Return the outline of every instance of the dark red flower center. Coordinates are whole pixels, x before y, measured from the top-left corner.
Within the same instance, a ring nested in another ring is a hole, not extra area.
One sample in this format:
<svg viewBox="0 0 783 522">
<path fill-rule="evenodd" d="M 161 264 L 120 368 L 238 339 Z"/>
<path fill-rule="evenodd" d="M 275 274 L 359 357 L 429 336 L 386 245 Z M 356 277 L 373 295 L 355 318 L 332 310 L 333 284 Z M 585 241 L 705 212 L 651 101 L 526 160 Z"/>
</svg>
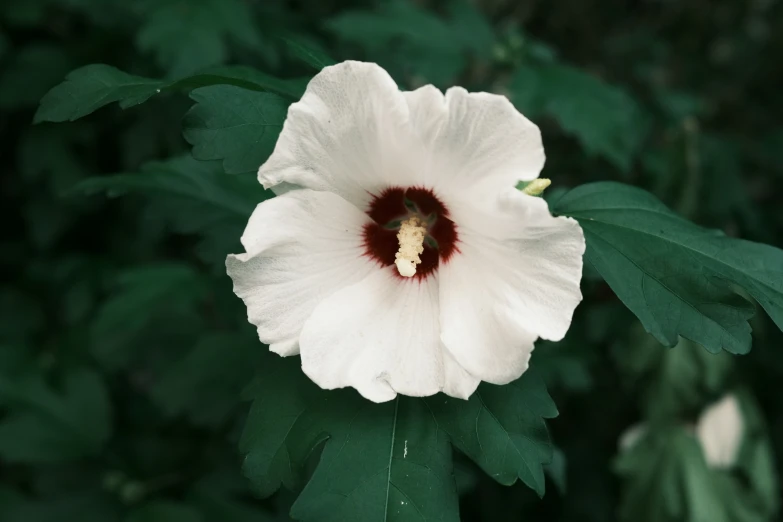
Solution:
<svg viewBox="0 0 783 522">
<path fill-rule="evenodd" d="M 420 258 L 422 262 L 418 265 L 415 277 L 422 279 L 436 270 L 440 262 L 447 262 L 457 250 L 458 235 L 455 224 L 449 217 L 448 210 L 431 190 L 418 187 L 404 188 L 391 186 L 373 197 L 367 213 L 374 221 L 364 226 L 364 239 L 366 254 L 384 266 L 395 265 L 395 256 L 399 248 L 397 236 L 401 222 L 412 216 L 418 216 L 426 223 L 427 233 Z"/>
</svg>

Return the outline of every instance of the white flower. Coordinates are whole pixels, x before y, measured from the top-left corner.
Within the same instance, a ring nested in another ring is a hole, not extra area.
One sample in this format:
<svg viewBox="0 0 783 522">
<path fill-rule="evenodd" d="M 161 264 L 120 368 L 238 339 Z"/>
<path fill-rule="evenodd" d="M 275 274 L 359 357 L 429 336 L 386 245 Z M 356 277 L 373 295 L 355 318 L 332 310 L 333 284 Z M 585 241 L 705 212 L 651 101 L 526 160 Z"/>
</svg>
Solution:
<svg viewBox="0 0 783 522">
<path fill-rule="evenodd" d="M 698 420 L 695 426 L 690 425 L 686 426 L 689 433 L 693 432 L 702 450 L 706 462 L 709 467 L 716 469 L 729 469 L 736 464 L 744 433 L 744 421 L 738 399 L 732 394 L 728 394 L 704 410 Z M 649 433 L 648 425 L 640 423 L 630 427 L 620 436 L 619 447 L 621 451 L 628 451 Z"/>
<path fill-rule="evenodd" d="M 739 403 L 735 395 L 729 394 L 703 411 L 696 426 L 696 434 L 702 448 L 706 462 L 711 467 L 721 469 L 731 468 L 736 462 L 743 437 L 744 423 Z"/>
<path fill-rule="evenodd" d="M 323 389 L 352 386 L 371 401 L 388 401 L 397 395 L 426 396 L 440 392 L 466 399 L 482 380 L 498 384 L 510 383 L 525 371 L 536 338 L 559 340 L 565 335 L 581 295 L 579 287 L 585 243 L 581 229 L 573 218 L 552 217 L 544 200 L 514 190 L 516 182 L 536 179 L 545 161 L 539 129 L 516 111 L 506 97 L 451 88 L 445 95 L 432 86 L 402 93 L 385 71 L 373 63 L 347 62 L 323 69 L 310 83 L 301 101 L 292 105 L 272 157 L 259 169 L 259 181 L 280 195 L 257 206 L 241 239 L 247 252 L 227 258 L 227 269 L 259 335 L 272 351 L 284 356 L 301 353 L 303 371 Z"/>
</svg>

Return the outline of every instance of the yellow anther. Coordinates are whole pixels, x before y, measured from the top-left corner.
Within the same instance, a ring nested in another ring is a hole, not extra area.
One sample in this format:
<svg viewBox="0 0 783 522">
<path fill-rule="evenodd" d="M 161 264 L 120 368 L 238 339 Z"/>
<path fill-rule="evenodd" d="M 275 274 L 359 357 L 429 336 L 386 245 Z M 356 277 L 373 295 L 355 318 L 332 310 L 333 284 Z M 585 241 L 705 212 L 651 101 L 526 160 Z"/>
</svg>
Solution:
<svg viewBox="0 0 783 522">
<path fill-rule="evenodd" d="M 402 222 L 397 237 L 399 245 L 399 249 L 395 256 L 395 263 L 400 274 L 404 277 L 413 277 L 416 273 L 416 265 L 421 263 L 420 255 L 424 250 L 423 246 L 427 230 L 424 222 L 417 216 L 413 216 Z"/>
</svg>

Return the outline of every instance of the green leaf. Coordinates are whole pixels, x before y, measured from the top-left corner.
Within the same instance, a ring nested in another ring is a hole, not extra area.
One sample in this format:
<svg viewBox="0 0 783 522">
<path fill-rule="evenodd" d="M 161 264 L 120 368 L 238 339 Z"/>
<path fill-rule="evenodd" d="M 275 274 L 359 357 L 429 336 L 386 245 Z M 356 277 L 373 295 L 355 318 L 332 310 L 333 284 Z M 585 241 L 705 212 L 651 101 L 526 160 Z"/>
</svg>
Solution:
<svg viewBox="0 0 783 522">
<path fill-rule="evenodd" d="M 552 462 L 546 466 L 545 471 L 555 485 L 561 495 L 565 495 L 567 492 L 567 460 L 564 452 L 558 448 L 554 448 L 553 453 Z"/>
<path fill-rule="evenodd" d="M 726 498 L 731 501 L 735 510 L 746 510 L 758 512 L 760 520 L 767 520 L 770 513 L 779 513 L 781 502 L 778 474 L 775 465 L 773 446 L 763 415 L 750 390 L 741 389 L 737 393 L 745 425 L 743 441 L 737 458 L 739 473 L 745 480 L 742 495 L 734 495 Z"/>
<path fill-rule="evenodd" d="M 377 11 L 362 10 L 346 11 L 327 21 L 327 28 L 345 40 L 359 43 L 368 47 L 381 48 L 394 39 L 400 39 L 413 46 L 430 51 L 441 51 L 452 52 L 454 48 L 450 29 L 447 23 L 427 10 L 407 0 L 394 0 L 383 3 Z"/>
<path fill-rule="evenodd" d="M 363 399 L 352 390 L 323 391 L 305 377 L 297 361 L 281 360 L 265 364 L 261 375 L 252 390 L 254 400 L 240 446 L 245 455 L 244 470 L 262 495 L 269 495 L 283 485 L 289 489 L 299 488 L 306 476 L 306 464 L 310 455 L 325 441 L 319 464 L 290 512 L 294 518 L 306 521 L 356 521 L 459 520 L 456 487 L 452 466 L 451 444 L 466 453 L 499 482 L 511 485 L 519 476 L 530 486 L 543 491 L 543 464 L 552 457 L 542 414 L 554 416 L 554 406 L 539 381 L 529 374 L 507 387 L 482 385 L 469 401 L 438 395 L 424 399 L 400 397 L 388 403 L 374 404 Z"/>
<path fill-rule="evenodd" d="M 389 70 L 393 77 L 402 79 L 419 76 L 413 81 L 419 81 L 423 78 L 438 85 L 450 86 L 467 64 L 466 54 L 475 54 L 486 57 L 491 51 L 492 30 L 485 18 L 465 0 L 454 0 L 449 4 L 450 18 L 437 17 L 431 10 L 409 0 L 393 0 L 380 3 L 376 9 L 346 10 L 326 21 L 326 28 L 343 41 L 360 46 L 365 51 L 366 59 L 380 63 Z"/>
<path fill-rule="evenodd" d="M 229 52 L 227 41 L 228 37 L 232 36 L 241 43 L 249 47 L 256 47 L 260 45 L 260 36 L 253 22 L 253 16 L 248 4 L 240 0 L 203 0 L 196 2 L 183 2 L 179 0 L 163 0 L 147 3 L 152 9 L 146 16 L 146 21 L 137 34 L 136 42 L 140 50 L 154 53 L 159 64 L 163 68 L 173 77 L 191 74 L 201 69 L 226 62 Z"/>
<path fill-rule="evenodd" d="M 458 521 L 457 493 L 452 471 L 451 454 L 447 438 L 422 401 L 400 399 L 381 405 L 375 405 L 354 397 L 360 403 L 350 410 L 352 417 L 341 415 L 322 454 L 320 464 L 313 476 L 292 508 L 292 517 L 305 521 L 344 522 L 398 521 L 435 519 Z"/>
<path fill-rule="evenodd" d="M 445 432 L 438 430 L 435 419 L 421 400 L 403 398 L 378 405 L 366 401 L 352 391 L 323 392 L 302 374 L 298 361 L 284 361 L 270 364 L 254 390 L 255 398 L 240 447 L 247 455 L 243 468 L 263 495 L 272 494 L 282 483 L 292 490 L 303 481 L 305 461 L 319 443 L 328 438 L 317 469 L 292 509 L 292 518 L 307 521 L 369 522 L 434 518 L 458 521 L 457 496 L 451 469 L 451 457 Z"/>
<path fill-rule="evenodd" d="M 0 400 L 10 408 L 11 413 L 0 422 L 0 456 L 8 462 L 39 463 L 61 462 L 94 455 L 101 450 L 111 431 L 111 411 L 107 393 L 103 382 L 97 374 L 85 369 L 75 369 L 64 375 L 61 389 L 55 389 L 47 385 L 41 376 L 35 373 L 27 373 L 14 377 L 0 375 Z"/>
<path fill-rule="evenodd" d="M 91 194 L 102 191 L 110 196 L 119 196 L 131 191 L 147 195 L 154 214 L 160 219 L 164 220 L 173 231 L 184 234 L 196 234 L 202 239 L 196 250 L 201 258 L 224 271 L 225 256 L 239 247 L 239 239 L 250 215 L 257 204 L 271 197 L 272 193 L 264 190 L 254 178 L 226 176 L 218 163 L 197 161 L 189 155 L 146 164 L 138 174 L 119 174 L 86 179 L 72 188 L 70 194 Z"/>
<path fill-rule="evenodd" d="M 190 265 L 171 262 L 162 262 L 153 264 L 142 265 L 127 269 L 116 276 L 114 293 L 99 308 L 91 325 L 90 334 L 93 352 L 103 364 L 110 368 L 115 368 L 125 363 L 128 357 L 132 356 L 128 349 L 147 324 L 158 315 L 165 314 L 189 317 L 194 317 L 198 305 L 205 295 L 207 289 L 202 275 L 194 270 Z"/>
<path fill-rule="evenodd" d="M 485 15 L 477 8 L 475 3 L 468 0 L 452 0 L 449 4 L 450 24 L 453 34 L 457 37 L 454 41 L 462 48 L 473 52 L 477 58 L 487 59 L 491 57 L 494 45 L 496 40 L 493 29 Z"/>
<path fill-rule="evenodd" d="M 632 385 L 644 389 L 642 407 L 646 418 L 657 421 L 694 415 L 708 401 L 724 390 L 732 370 L 734 361 L 731 355 L 725 352 L 715 354 L 706 351 L 691 341 L 683 339 L 673 349 L 663 350 L 654 338 L 643 332 L 640 327 L 632 331 L 632 335 L 628 342 L 616 347 L 614 355 L 623 377 Z"/>
<path fill-rule="evenodd" d="M 143 103 L 155 95 L 167 92 L 190 91 L 199 87 L 222 84 L 234 85 L 252 90 L 275 92 L 295 99 L 300 97 L 304 91 L 306 79 L 282 80 L 265 74 L 248 67 L 236 66 L 227 66 L 215 67 L 203 70 L 198 73 L 175 80 L 167 81 L 134 76 L 104 64 L 92 64 L 77 69 L 68 74 L 65 81 L 51 89 L 43 98 L 34 118 L 35 124 L 46 121 L 55 122 L 74 121 L 114 102 L 119 102 L 121 108 L 125 109 Z"/>
<path fill-rule="evenodd" d="M 714 353 L 724 349 L 733 353 L 749 352 L 751 341 L 748 320 L 753 314 L 753 305 L 737 293 L 735 285 L 741 287 L 760 303 L 779 327 L 783 328 L 783 251 L 770 246 L 732 238 L 699 227 L 676 215 L 652 195 L 640 189 L 613 182 L 586 184 L 569 192 L 555 206 L 555 212 L 577 218 L 584 231 L 587 244 L 586 258 L 601 274 L 620 299 L 642 322 L 646 330 L 666 346 L 674 346 L 681 336 L 698 343 Z"/>
<path fill-rule="evenodd" d="M 637 444 L 617 459 L 616 470 L 625 479 L 624 490 L 619 515 L 622 521 L 645 520 L 651 522 L 699 521 L 730 522 L 723 507 L 719 491 L 712 488 L 713 477 L 704 460 L 701 449 L 693 435 L 678 427 L 672 427 L 644 434 Z"/>
<path fill-rule="evenodd" d="M 195 424 L 219 424 L 227 420 L 240 404 L 241 393 L 250 381 L 262 347 L 255 336 L 244 336 L 236 334 L 220 333 L 203 337 L 189 354 L 172 366 L 158 381 L 152 389 L 152 397 L 168 414 L 173 416 L 185 414 Z"/>
<path fill-rule="evenodd" d="M 143 166 L 140 173 L 119 174 L 89 178 L 75 185 L 69 193 L 87 195 L 103 192 L 112 197 L 123 195 L 128 192 L 137 192 L 151 194 L 161 194 L 199 203 L 199 213 L 210 212 L 217 212 L 223 217 L 230 216 L 243 222 L 248 218 L 257 204 L 270 196 L 255 180 L 249 182 L 241 178 L 227 177 L 212 163 L 196 161 L 189 156 L 181 156 L 158 162 L 152 162 Z M 213 221 L 219 216 L 211 216 L 209 220 Z"/>
<path fill-rule="evenodd" d="M 50 90 L 43 98 L 34 118 L 36 124 L 44 121 L 59 122 L 76 120 L 108 104 L 119 101 L 122 108 L 130 107 L 144 102 L 161 89 L 161 81 L 128 74 L 113 67 L 101 64 L 93 64 L 74 70 L 66 76 L 66 81 Z"/>
<path fill-rule="evenodd" d="M 736 466 L 726 470 L 709 467 L 705 461 L 701 447 L 690 428 L 683 426 L 645 426 L 638 440 L 622 450 L 615 462 L 615 469 L 624 482 L 619 514 L 622 521 L 679 522 L 762 522 L 770 520 L 777 511 L 780 503 L 775 473 L 770 460 L 770 443 L 757 409 L 749 394 L 741 391 L 738 395 L 745 423 L 744 433 Z"/>
<path fill-rule="evenodd" d="M 195 75 L 171 83 L 169 89 L 189 90 L 212 85 L 232 85 L 246 89 L 251 90 L 272 92 L 291 99 L 298 100 L 304 93 L 310 78 L 306 77 L 287 79 L 281 79 L 264 73 L 250 67 L 233 65 L 231 66 L 219 66 L 206 69 Z"/>
<path fill-rule="evenodd" d="M 473 460 L 493 479 L 505 485 L 512 485 L 518 478 L 543 497 L 545 485 L 543 465 L 551 462 L 553 453 L 544 419 L 557 417 L 557 409 L 549 396 L 543 383 L 533 371 L 528 371 L 519 379 L 505 386 L 498 386 L 482 383 L 468 401 L 439 396 L 425 399 L 437 419 L 439 427 L 450 435 L 453 445 Z"/>
<path fill-rule="evenodd" d="M 184 121 L 184 135 L 186 140 L 193 145 L 193 156 L 200 160 L 222 160 L 225 171 L 230 174 L 255 173 L 261 164 L 265 162 L 273 150 L 287 113 L 287 102 L 278 96 L 270 93 L 260 93 L 232 86 L 213 86 L 196 89 L 191 93 L 191 97 L 196 103 L 187 114 Z"/>
<path fill-rule="evenodd" d="M 287 37 L 283 39 L 287 47 L 292 54 L 301 61 L 319 71 L 325 67 L 336 64 L 336 61 L 329 56 L 326 52 L 311 43 L 305 43 L 301 37 Z"/>
<path fill-rule="evenodd" d="M 566 132 L 575 136 L 588 154 L 604 156 L 622 171 L 628 171 L 646 136 L 649 126 L 649 119 L 635 100 L 622 89 L 608 84 L 598 78 L 573 67 L 556 64 L 525 66 L 516 72 L 510 87 L 512 100 L 522 113 L 533 118 L 538 114 L 544 114 L 555 119 Z"/>
</svg>

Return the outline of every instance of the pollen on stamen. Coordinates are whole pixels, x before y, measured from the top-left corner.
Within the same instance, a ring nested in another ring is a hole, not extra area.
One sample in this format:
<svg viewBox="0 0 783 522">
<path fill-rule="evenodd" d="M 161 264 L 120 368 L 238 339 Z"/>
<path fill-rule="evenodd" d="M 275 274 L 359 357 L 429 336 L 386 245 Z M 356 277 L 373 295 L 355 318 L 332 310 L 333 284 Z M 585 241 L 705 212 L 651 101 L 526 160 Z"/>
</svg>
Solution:
<svg viewBox="0 0 783 522">
<path fill-rule="evenodd" d="M 425 223 L 417 216 L 413 216 L 402 222 L 397 236 L 399 248 L 395 256 L 395 264 L 401 276 L 406 277 L 413 277 L 416 273 L 417 265 L 422 263 L 420 256 L 424 250 L 424 242 L 427 231 Z"/>
</svg>

